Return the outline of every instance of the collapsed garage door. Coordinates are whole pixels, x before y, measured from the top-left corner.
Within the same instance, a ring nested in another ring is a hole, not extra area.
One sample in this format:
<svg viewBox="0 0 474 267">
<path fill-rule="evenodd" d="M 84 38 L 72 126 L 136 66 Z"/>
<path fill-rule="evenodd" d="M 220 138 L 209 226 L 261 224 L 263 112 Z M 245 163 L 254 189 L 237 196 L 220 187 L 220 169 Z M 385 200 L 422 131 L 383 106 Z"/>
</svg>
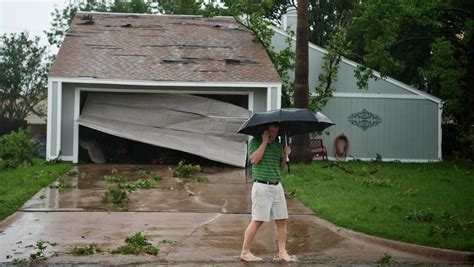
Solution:
<svg viewBox="0 0 474 267">
<path fill-rule="evenodd" d="M 78 121 L 80 125 L 120 137 L 149 144 L 181 151 L 197 155 L 212 160 L 244 168 L 246 159 L 246 146 L 247 136 L 236 133 L 240 126 L 251 114 L 249 110 L 227 103 L 199 96 L 179 94 L 154 94 L 102 93 L 90 92 L 85 103 Z"/>
</svg>

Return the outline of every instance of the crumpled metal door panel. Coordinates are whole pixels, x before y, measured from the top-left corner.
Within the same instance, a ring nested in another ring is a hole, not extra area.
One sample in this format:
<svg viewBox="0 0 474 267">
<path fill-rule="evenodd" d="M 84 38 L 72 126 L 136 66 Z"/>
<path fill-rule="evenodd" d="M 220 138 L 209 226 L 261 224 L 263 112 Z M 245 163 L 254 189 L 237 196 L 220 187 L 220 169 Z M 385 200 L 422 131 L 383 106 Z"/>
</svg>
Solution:
<svg viewBox="0 0 474 267">
<path fill-rule="evenodd" d="M 119 137 L 194 154 L 208 159 L 244 168 L 246 157 L 246 135 L 237 134 L 237 131 L 242 124 L 252 113 L 248 110 L 231 104 L 202 97 L 176 94 L 147 94 L 103 93 L 89 92 L 88 97 L 78 122 L 81 125 Z"/>
</svg>

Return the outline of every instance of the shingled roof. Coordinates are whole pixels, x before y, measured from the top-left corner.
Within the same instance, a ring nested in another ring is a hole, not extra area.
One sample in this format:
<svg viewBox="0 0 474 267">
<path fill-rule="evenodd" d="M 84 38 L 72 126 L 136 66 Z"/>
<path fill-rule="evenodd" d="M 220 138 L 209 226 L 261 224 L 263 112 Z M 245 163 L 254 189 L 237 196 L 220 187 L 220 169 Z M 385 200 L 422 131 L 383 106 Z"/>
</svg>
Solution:
<svg viewBox="0 0 474 267">
<path fill-rule="evenodd" d="M 49 77 L 63 77 L 132 80 L 210 82 L 280 82 L 280 78 L 263 47 L 259 42 L 255 42 L 251 31 L 240 25 L 231 17 L 221 17 L 207 18 L 187 16 L 142 15 L 107 13 L 88 13 L 78 12 L 72 21 L 71 30 L 67 35 L 54 63 L 49 72 Z"/>
</svg>

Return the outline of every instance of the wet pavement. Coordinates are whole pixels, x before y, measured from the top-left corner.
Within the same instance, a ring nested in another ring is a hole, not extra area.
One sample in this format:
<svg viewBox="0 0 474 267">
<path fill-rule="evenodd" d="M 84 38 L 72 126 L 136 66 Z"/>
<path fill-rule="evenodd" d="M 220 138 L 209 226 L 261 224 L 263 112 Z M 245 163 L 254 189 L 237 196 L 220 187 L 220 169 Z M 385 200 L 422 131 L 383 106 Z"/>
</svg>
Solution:
<svg viewBox="0 0 474 267">
<path fill-rule="evenodd" d="M 48 264 L 95 264 L 150 264 L 207 265 L 220 264 L 241 266 L 246 264 L 238 261 L 245 228 L 250 220 L 250 192 L 252 183 L 247 180 L 244 169 L 220 167 L 205 167 L 192 178 L 173 178 L 171 166 L 156 165 L 152 166 L 86 164 L 75 166 L 75 171 L 61 177 L 61 183 L 54 183 L 39 192 L 16 213 L 0 223 L 0 262 L 10 262 L 14 259 L 26 258 L 35 251 L 33 245 L 40 240 L 47 241 Z M 408 250 L 354 236 L 316 217 L 310 210 L 295 199 L 287 197 L 290 217 L 288 221 L 288 250 L 299 257 L 298 265 L 339 264 L 373 265 L 387 253 L 393 262 L 405 264 L 412 263 L 442 264 L 455 262 L 414 250 Z M 85 246 L 95 243 L 102 248 L 113 249 L 124 244 L 124 239 L 137 232 L 142 232 L 149 237 L 149 241 L 161 250 L 158 256 L 144 255 L 121 255 L 102 253 L 85 256 L 73 256 L 70 251 L 76 246 Z M 105 204 L 100 200 L 110 183 L 103 179 L 105 175 L 123 175 L 130 182 L 147 177 L 152 174 L 163 176 L 156 188 L 136 190 L 129 194 L 129 202 L 117 205 Z M 283 265 L 272 258 L 277 254 L 274 224 L 266 222 L 258 233 L 252 247 L 254 253 L 264 258 L 266 266 Z M 198 183 L 197 176 L 208 178 L 209 183 Z M 118 170 L 112 174 L 113 169 Z"/>
</svg>

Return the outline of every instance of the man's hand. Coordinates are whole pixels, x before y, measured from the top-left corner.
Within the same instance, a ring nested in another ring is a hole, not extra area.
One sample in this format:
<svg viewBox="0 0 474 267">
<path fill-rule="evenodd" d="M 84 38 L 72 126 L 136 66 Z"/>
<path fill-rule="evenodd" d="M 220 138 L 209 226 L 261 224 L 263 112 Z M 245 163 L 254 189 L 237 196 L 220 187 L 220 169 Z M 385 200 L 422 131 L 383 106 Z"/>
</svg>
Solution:
<svg viewBox="0 0 474 267">
<path fill-rule="evenodd" d="M 262 139 L 262 143 L 268 144 L 267 143 L 269 142 L 270 133 L 268 129 L 267 129 L 262 133 L 261 137 Z"/>
<path fill-rule="evenodd" d="M 285 158 L 289 158 L 288 157 L 291 153 L 291 147 L 287 145 L 286 144 L 284 152 L 285 156 Z"/>
</svg>

